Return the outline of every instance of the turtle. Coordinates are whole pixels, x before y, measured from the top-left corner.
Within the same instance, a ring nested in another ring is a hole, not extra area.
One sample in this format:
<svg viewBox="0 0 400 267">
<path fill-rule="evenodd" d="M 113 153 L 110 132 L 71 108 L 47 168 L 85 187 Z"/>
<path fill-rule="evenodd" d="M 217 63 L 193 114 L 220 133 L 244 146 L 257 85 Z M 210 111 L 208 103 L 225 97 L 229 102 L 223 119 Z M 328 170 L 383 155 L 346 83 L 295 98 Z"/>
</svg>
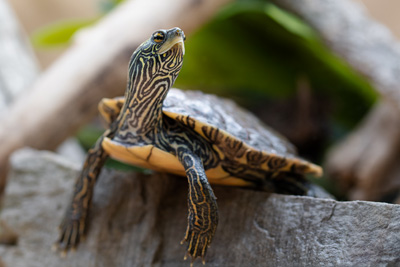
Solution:
<svg viewBox="0 0 400 267">
<path fill-rule="evenodd" d="M 184 42 L 186 38 L 183 31 L 178 27 L 167 30 L 157 30 L 133 52 L 129 63 L 127 87 L 124 96 L 111 99 L 104 98 L 99 104 L 99 111 L 108 124 L 108 128 L 88 152 L 84 165 L 75 183 L 72 200 L 60 225 L 60 235 L 55 244 L 57 250 L 64 254 L 70 249 L 75 249 L 86 232 L 88 215 L 95 183 L 106 160 L 110 157 L 126 163 L 163 172 L 186 176 L 189 184 L 188 200 L 188 222 L 183 241 L 187 242 L 187 255 L 191 256 L 193 262 L 198 257 L 204 258 L 215 233 L 218 222 L 218 209 L 216 199 L 210 184 L 256 188 L 261 190 L 297 194 L 307 194 L 306 174 L 322 176 L 322 168 L 297 156 L 295 148 L 281 135 L 265 125 L 251 113 L 239 107 L 233 101 L 197 91 L 187 91 L 171 88 L 181 69 L 185 52 Z"/>
</svg>

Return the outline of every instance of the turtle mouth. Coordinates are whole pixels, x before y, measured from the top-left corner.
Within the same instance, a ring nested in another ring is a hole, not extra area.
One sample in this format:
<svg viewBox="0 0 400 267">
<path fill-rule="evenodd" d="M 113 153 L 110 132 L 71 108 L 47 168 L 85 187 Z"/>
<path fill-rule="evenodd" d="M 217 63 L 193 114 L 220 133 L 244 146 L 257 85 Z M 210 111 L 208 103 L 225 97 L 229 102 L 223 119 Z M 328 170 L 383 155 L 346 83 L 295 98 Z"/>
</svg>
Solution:
<svg viewBox="0 0 400 267">
<path fill-rule="evenodd" d="M 161 48 L 157 53 L 158 54 L 164 54 L 164 53 L 169 51 L 170 50 L 174 47 L 177 46 L 177 47 L 181 46 L 182 52 L 184 56 L 185 53 L 184 38 L 181 36 L 176 36 L 176 37 L 166 41 Z"/>
</svg>

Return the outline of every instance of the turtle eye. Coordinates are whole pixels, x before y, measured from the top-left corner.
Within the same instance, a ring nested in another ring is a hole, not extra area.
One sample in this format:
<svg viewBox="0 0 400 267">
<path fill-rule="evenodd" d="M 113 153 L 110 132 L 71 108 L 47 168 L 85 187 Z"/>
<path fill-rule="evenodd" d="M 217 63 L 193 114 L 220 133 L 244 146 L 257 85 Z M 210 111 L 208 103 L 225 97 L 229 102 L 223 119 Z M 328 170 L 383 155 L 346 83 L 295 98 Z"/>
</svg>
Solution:
<svg viewBox="0 0 400 267">
<path fill-rule="evenodd" d="M 157 43 L 159 43 L 163 41 L 165 37 L 165 34 L 162 32 L 157 32 L 153 34 L 153 40 Z"/>
</svg>

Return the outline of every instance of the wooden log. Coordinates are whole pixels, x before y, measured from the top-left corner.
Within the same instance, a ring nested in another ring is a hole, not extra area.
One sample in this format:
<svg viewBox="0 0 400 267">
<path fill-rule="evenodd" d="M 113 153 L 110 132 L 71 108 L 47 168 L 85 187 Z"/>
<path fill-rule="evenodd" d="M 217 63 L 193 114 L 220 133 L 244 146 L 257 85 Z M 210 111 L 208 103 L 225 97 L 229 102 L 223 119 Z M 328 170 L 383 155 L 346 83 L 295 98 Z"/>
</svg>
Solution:
<svg viewBox="0 0 400 267">
<path fill-rule="evenodd" d="M 12 108 L 9 115 L 1 121 L 0 136 L 2 143 L 0 150 L 0 170 L 4 170 L 9 154 L 18 147 L 29 146 L 41 149 L 54 149 L 67 137 L 92 118 L 97 112 L 97 104 L 101 98 L 122 95 L 126 87 L 127 65 L 132 52 L 157 29 L 179 26 L 187 33 L 191 32 L 210 18 L 219 8 L 231 0 L 155 0 L 151 1 L 143 0 L 132 0 L 124 2 L 96 25 L 78 34 L 75 44 L 58 60 L 47 70 L 40 77 L 32 87 L 30 93 L 21 98 Z M 0 185 L 5 183 L 4 171 L 0 179 Z"/>
</svg>

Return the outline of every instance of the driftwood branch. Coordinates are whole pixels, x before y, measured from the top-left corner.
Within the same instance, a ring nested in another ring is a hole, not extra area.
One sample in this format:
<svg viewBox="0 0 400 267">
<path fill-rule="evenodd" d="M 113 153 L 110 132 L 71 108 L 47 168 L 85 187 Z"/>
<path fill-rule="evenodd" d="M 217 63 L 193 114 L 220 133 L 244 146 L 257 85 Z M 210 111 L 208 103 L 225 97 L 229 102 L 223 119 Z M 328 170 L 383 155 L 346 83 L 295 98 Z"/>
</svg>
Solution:
<svg viewBox="0 0 400 267">
<path fill-rule="evenodd" d="M 294 1 L 286 0 L 275 0 L 276 3 L 298 15 L 316 30 L 332 50 L 348 62 L 354 69 L 367 78 L 384 99 L 369 115 L 353 134 L 331 151 L 327 158 L 326 169 L 329 174 L 341 183 L 343 190 L 349 190 L 349 198 L 357 199 L 380 200 L 386 193 L 400 188 L 398 180 L 400 171 L 394 167 L 400 163 L 395 159 L 399 153 L 400 143 L 400 44 L 392 35 L 388 29 L 371 19 L 364 8 L 353 1 L 344 0 L 340 1 L 330 0 L 319 1 L 305 0 Z"/>
<path fill-rule="evenodd" d="M 0 136 L 2 143 L 0 150 L 0 169 L 4 170 L 9 154 L 18 147 L 29 146 L 41 149 L 53 149 L 85 123 L 89 121 L 97 112 L 97 104 L 102 97 L 112 97 L 123 94 L 126 85 L 127 65 L 131 54 L 139 44 L 148 38 L 152 32 L 160 28 L 181 27 L 186 33 L 190 33 L 206 21 L 224 4 L 230 0 L 156 0 L 152 1 L 142 0 L 131 0 L 123 3 L 95 26 L 78 34 L 75 44 L 38 79 L 31 89 L 30 93 L 25 95 L 12 107 L 7 118 L 1 121 Z M 4 175 L 0 180 L 0 184 L 4 182 Z"/>
</svg>

